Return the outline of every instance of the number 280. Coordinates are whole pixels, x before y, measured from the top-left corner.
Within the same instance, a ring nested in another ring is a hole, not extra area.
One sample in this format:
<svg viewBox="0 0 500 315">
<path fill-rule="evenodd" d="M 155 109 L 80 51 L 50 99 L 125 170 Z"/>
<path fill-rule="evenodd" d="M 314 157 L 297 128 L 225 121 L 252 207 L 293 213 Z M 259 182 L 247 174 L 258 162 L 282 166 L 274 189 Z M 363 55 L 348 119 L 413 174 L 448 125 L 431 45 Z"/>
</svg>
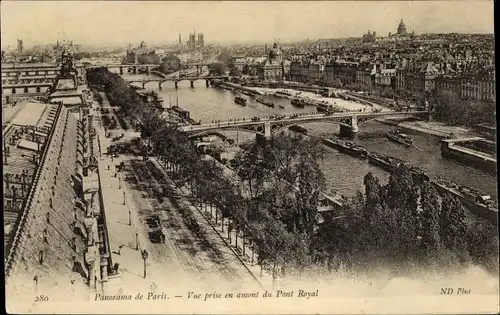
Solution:
<svg viewBox="0 0 500 315">
<path fill-rule="evenodd" d="M 49 300 L 49 297 L 48 296 L 40 295 L 41 296 L 36 296 L 35 298 L 35 302 L 44 302 Z"/>
</svg>

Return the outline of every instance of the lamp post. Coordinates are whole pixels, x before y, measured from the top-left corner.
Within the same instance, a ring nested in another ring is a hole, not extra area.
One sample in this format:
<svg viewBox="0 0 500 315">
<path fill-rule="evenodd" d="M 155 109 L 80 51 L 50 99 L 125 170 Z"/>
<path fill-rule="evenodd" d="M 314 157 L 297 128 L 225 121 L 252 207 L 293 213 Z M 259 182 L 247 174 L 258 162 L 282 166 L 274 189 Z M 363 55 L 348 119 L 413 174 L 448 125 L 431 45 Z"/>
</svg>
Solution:
<svg viewBox="0 0 500 315">
<path fill-rule="evenodd" d="M 142 258 L 144 262 L 144 278 L 146 278 L 147 274 L 146 264 L 148 256 L 148 252 L 144 249 L 141 253 Z"/>
</svg>

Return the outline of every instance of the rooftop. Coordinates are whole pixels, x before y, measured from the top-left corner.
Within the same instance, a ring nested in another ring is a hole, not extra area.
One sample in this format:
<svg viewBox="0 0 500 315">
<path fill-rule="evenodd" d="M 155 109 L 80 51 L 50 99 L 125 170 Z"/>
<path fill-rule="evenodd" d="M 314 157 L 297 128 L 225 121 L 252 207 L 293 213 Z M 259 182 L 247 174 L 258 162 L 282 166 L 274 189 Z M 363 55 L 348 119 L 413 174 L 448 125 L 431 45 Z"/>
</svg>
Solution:
<svg viewBox="0 0 500 315">
<path fill-rule="evenodd" d="M 84 255 L 86 247 L 86 231 L 84 222 L 85 208 L 76 203 L 80 198 L 75 180 L 77 173 L 77 165 L 82 158 L 77 149 L 79 142 L 78 123 L 65 107 L 58 105 L 59 113 L 56 118 L 47 146 L 42 156 L 40 169 L 33 181 L 33 188 L 27 205 L 17 225 L 9 228 L 14 236 L 6 273 L 6 277 L 9 293 L 15 295 L 23 292 L 35 290 L 35 286 L 48 292 L 58 292 L 70 295 L 88 296 L 88 290 L 85 284 L 87 275 L 86 264 L 84 260 Z M 40 280 L 33 281 L 34 277 Z"/>
<path fill-rule="evenodd" d="M 52 104 L 48 104 L 34 101 L 27 101 L 21 105 L 22 107 L 17 113 L 15 117 L 11 120 L 11 124 L 21 126 L 33 126 L 40 127 L 47 126 L 53 123 L 57 107 Z"/>
<path fill-rule="evenodd" d="M 40 153 L 47 140 L 48 130 L 52 129 L 54 124 L 54 120 L 48 120 L 49 115 L 55 116 L 57 112 L 58 106 L 33 102 L 28 102 L 21 105 L 18 114 L 12 119 L 12 123 L 5 128 L 4 133 L 6 147 L 3 160 L 4 176 L 3 186 L 4 190 L 4 250 L 8 250 L 12 234 L 19 218 L 25 206 L 25 201 L 30 191 L 33 179 L 40 163 Z"/>
<path fill-rule="evenodd" d="M 71 89 L 73 90 L 77 88 L 77 87 L 73 78 L 68 78 L 70 79 L 58 79 L 57 82 L 56 90 L 67 90 Z"/>
</svg>

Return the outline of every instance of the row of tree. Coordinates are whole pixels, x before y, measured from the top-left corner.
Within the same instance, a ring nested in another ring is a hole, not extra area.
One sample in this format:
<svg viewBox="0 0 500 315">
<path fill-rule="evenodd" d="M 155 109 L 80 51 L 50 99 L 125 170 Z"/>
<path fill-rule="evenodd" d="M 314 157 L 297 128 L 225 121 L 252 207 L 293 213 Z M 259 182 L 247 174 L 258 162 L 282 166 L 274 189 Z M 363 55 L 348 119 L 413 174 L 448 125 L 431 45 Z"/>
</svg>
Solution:
<svg viewBox="0 0 500 315">
<path fill-rule="evenodd" d="M 120 77 L 99 69 L 89 73 L 89 82 L 104 86 L 109 98 L 129 115 L 141 123 L 142 137 L 150 142 L 152 150 L 179 183 L 187 185 L 201 207 L 208 208 L 216 221 L 228 224 L 227 231 L 235 230 L 243 239 L 243 245 L 250 239 L 261 266 L 269 266 L 274 273 L 279 269 L 302 271 L 306 266 L 323 263 L 334 269 L 340 262 L 368 266 L 372 264 L 386 263 L 395 266 L 416 261 L 428 264 L 435 263 L 444 257 L 454 264 L 474 261 L 491 267 L 497 265 L 494 254 L 499 252 L 495 242 L 496 235 L 489 225 L 466 225 L 464 210 L 458 201 L 449 195 L 440 196 L 429 183 L 416 185 L 409 170 L 403 166 L 392 173 L 388 185 L 381 185 L 378 179 L 369 173 L 364 179 L 365 191 L 352 198 L 344 200 L 345 210 L 330 216 L 325 215 L 323 224 L 319 222 L 318 207 L 322 201 L 321 192 L 324 188 L 325 178 L 320 166 L 324 153 L 323 148 L 317 140 L 293 135 L 279 136 L 264 144 L 254 143 L 237 155 L 231 164 L 240 179 L 229 178 L 214 160 L 204 158 L 184 134 L 158 117 L 157 113 L 136 99 Z"/>
</svg>

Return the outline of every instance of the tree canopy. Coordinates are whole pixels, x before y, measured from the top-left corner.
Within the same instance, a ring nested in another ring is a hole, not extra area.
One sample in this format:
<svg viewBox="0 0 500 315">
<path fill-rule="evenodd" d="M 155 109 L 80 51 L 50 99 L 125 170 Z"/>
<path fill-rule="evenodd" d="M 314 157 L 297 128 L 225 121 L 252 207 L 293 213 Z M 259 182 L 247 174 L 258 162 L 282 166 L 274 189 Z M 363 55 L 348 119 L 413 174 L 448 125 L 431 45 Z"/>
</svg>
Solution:
<svg viewBox="0 0 500 315">
<path fill-rule="evenodd" d="M 323 223 L 319 219 L 318 207 L 325 184 L 325 177 L 320 166 L 325 150 L 317 139 L 307 138 L 294 134 L 280 134 L 264 144 L 254 143 L 236 155 L 230 165 L 242 181 L 227 177 L 222 165 L 208 159 L 185 135 L 160 117 L 154 108 L 143 103 L 121 77 L 102 68 L 87 71 L 87 78 L 91 86 L 99 86 L 103 88 L 111 104 L 118 106 L 141 127 L 141 136 L 151 144 L 152 152 L 170 169 L 173 176 L 179 183 L 189 185 L 194 199 L 201 204 L 207 204 L 216 209 L 214 218 L 231 222 L 229 227 L 254 240 L 260 264 L 270 266 L 275 271 L 279 268 L 301 269 L 313 263 L 326 263 L 333 269 L 340 261 L 348 265 L 369 267 L 375 264 L 398 268 L 407 263 L 431 264 L 441 257 L 452 257 L 448 263 L 466 262 L 471 261 L 493 268 L 499 264 L 495 257 L 498 252 L 496 231 L 486 224 L 467 224 L 464 209 L 460 201 L 448 194 L 440 195 L 429 182 L 420 183 L 413 180 L 410 170 L 404 164 L 392 171 L 387 185 L 382 185 L 379 179 L 369 172 L 364 178 L 364 193 L 358 192 L 354 197 L 344 199 L 344 208 L 323 217 Z"/>
</svg>

